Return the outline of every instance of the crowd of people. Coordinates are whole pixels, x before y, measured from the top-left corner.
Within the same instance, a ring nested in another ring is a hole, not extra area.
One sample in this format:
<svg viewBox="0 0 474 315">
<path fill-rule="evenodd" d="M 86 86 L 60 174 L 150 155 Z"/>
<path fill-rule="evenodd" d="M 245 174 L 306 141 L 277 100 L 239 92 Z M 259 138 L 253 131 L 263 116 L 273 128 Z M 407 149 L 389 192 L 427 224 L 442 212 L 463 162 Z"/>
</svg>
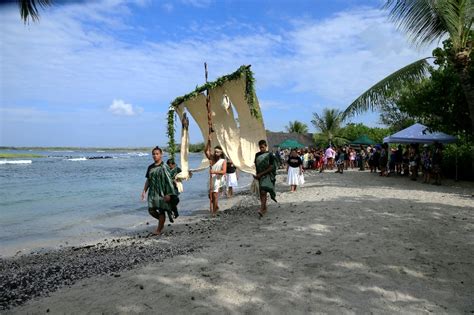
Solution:
<svg viewBox="0 0 474 315">
<path fill-rule="evenodd" d="M 424 183 L 441 184 L 441 167 L 443 146 L 439 143 L 431 145 L 410 144 L 405 146 L 391 147 L 386 143 L 381 145 L 369 146 L 360 145 L 356 147 L 348 145 L 335 147 L 330 145 L 326 148 L 320 149 L 314 148 L 277 150 L 276 152 L 269 152 L 267 142 L 263 139 L 258 143 L 260 151 L 255 154 L 256 173 L 254 177 L 261 203 L 258 213 L 261 218 L 267 211 L 267 194 L 276 202 L 275 187 L 276 169 L 286 168 L 288 184 L 291 192 L 295 192 L 299 186 L 304 184 L 304 170 L 315 170 L 321 172 L 335 170 L 336 173 L 343 174 L 345 170 L 357 168 L 362 171 L 367 169 L 381 176 L 388 176 L 393 175 L 406 176 L 415 181 L 419 178 L 421 172 Z M 156 146 L 152 151 L 153 163 L 147 168 L 145 185 L 142 194 L 142 201 L 147 196 L 149 214 L 158 220 L 158 226 L 154 234 L 160 235 L 163 229 L 167 213 L 170 223 L 179 216 L 177 206 L 179 202 L 179 193 L 176 183 L 176 176 L 181 171 L 172 158 L 163 164 L 162 157 L 162 150 Z M 210 162 L 210 173 L 209 192 L 211 215 L 215 216 L 219 210 L 218 199 L 223 190 L 228 197 L 233 196 L 234 188 L 238 187 L 238 170 L 231 160 L 225 157 L 223 150 L 220 146 L 215 146 L 212 152 L 208 144 L 205 149 L 205 153 Z"/>
<path fill-rule="evenodd" d="M 371 173 L 377 173 L 381 176 L 399 175 L 409 177 L 414 181 L 418 180 L 421 171 L 423 183 L 431 183 L 437 185 L 441 185 L 441 167 L 443 146 L 439 143 L 434 143 L 431 147 L 427 144 L 422 145 L 414 143 L 403 146 L 391 147 L 386 143 L 381 145 L 353 146 L 347 145 L 335 147 L 331 145 L 323 149 L 312 148 L 276 150 L 274 153 L 278 160 L 279 168 L 287 168 L 289 181 L 294 177 L 292 168 L 295 164 L 294 159 L 297 155 L 301 161 L 302 171 L 310 169 L 322 172 L 328 170 L 333 170 L 337 173 L 343 174 L 344 170 L 353 169 L 358 169 L 362 171 L 369 169 Z"/>
</svg>

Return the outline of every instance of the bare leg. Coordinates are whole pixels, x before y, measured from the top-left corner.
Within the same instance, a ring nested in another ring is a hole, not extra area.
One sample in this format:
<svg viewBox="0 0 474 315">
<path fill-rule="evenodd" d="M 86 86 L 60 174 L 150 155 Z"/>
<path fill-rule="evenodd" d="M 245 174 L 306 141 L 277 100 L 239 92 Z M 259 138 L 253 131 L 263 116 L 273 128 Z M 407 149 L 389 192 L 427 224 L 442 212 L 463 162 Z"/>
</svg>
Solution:
<svg viewBox="0 0 474 315">
<path fill-rule="evenodd" d="M 233 188 L 231 187 L 228 188 L 227 197 L 232 197 L 233 195 Z"/>
<path fill-rule="evenodd" d="M 218 204 L 218 197 L 219 193 L 217 192 L 213 192 L 212 195 L 213 210 L 213 214 L 215 215 L 219 209 Z"/>
<path fill-rule="evenodd" d="M 260 211 L 258 212 L 261 217 L 266 213 L 267 209 L 267 192 L 260 192 L 260 196 L 261 206 Z"/>
<path fill-rule="evenodd" d="M 157 229 L 156 230 L 153 234 L 157 235 L 161 235 L 162 231 L 163 230 L 166 219 L 166 218 L 165 214 L 159 214 L 158 225 Z"/>
</svg>

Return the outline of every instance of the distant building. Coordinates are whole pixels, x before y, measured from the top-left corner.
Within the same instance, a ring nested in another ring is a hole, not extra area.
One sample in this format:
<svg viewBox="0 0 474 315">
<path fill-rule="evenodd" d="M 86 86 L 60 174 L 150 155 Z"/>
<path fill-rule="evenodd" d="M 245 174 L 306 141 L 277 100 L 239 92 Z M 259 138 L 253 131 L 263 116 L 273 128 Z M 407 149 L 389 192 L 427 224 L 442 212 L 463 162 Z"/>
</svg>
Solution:
<svg viewBox="0 0 474 315">
<path fill-rule="evenodd" d="M 314 146 L 313 135 L 310 133 L 301 134 L 297 133 L 275 132 L 270 131 L 266 131 L 268 146 L 271 151 L 276 145 L 277 145 L 288 139 L 292 139 L 297 141 L 302 144 L 308 147 L 310 147 Z"/>
</svg>

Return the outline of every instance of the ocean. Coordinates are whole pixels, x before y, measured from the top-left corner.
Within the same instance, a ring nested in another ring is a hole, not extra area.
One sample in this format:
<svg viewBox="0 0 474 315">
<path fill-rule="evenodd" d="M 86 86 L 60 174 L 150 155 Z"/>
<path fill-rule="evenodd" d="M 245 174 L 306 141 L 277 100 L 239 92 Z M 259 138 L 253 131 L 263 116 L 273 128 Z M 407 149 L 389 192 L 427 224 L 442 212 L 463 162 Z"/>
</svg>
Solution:
<svg viewBox="0 0 474 315">
<path fill-rule="evenodd" d="M 93 240 L 124 235 L 145 229 L 147 221 L 154 227 L 157 221 L 148 214 L 146 203 L 139 198 L 144 185 L 147 166 L 153 162 L 150 152 L 120 151 L 37 151 L 1 150 L 0 153 L 19 153 L 38 154 L 45 157 L 37 158 L 0 159 L 0 256 L 12 255 L 20 251 L 25 252 L 32 250 L 53 248 L 86 242 Z M 179 215 L 192 215 L 195 211 L 208 209 L 207 187 L 208 173 L 205 171 L 194 174 L 191 180 L 184 182 L 184 191 L 180 196 Z M 251 181 L 251 175 L 242 173 L 239 179 L 239 189 L 247 187 Z M 202 154 L 189 154 L 190 168 L 199 166 Z M 164 161 L 168 158 L 165 152 Z M 178 154 L 175 161 L 179 161 Z"/>
</svg>

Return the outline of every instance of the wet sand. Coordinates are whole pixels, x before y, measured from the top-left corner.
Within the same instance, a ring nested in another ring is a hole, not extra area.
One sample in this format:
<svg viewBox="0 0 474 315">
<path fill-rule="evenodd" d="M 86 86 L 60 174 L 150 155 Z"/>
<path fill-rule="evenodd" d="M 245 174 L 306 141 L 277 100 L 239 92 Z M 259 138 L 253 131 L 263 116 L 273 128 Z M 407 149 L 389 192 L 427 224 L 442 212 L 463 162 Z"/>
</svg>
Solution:
<svg viewBox="0 0 474 315">
<path fill-rule="evenodd" d="M 286 178 L 279 175 L 277 187 L 279 203 L 270 203 L 268 214 L 262 220 L 257 217 L 258 202 L 253 196 L 244 195 L 221 202 L 221 208 L 232 207 L 211 220 L 204 213 L 167 227 L 165 234 L 159 238 L 140 235 L 110 241 L 87 248 L 69 248 L 58 251 L 1 260 L 0 292 L 13 293 L 12 297 L 1 296 L 0 305 L 12 307 L 2 313 L 185 313 L 338 313 L 474 313 L 474 210 L 474 183 L 455 183 L 447 180 L 443 186 L 428 185 L 398 177 L 383 178 L 367 172 L 349 171 L 341 175 L 328 171 L 322 174 L 307 172 L 305 185 L 292 194 L 282 181 Z"/>
</svg>

